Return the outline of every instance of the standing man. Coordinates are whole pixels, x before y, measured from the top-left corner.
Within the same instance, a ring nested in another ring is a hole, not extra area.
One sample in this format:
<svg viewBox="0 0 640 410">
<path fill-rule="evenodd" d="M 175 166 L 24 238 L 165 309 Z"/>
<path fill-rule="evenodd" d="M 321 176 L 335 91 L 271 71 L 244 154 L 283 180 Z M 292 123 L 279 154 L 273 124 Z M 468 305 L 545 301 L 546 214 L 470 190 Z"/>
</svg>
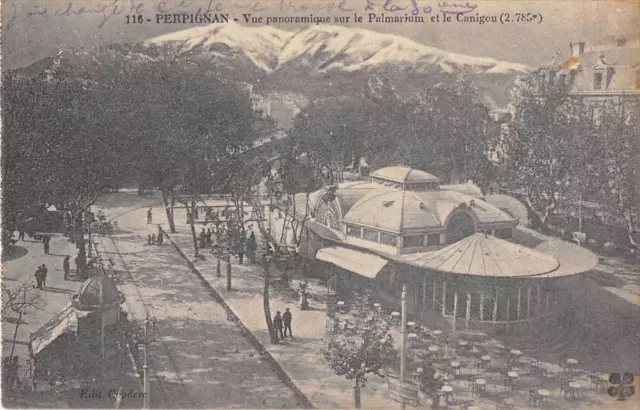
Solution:
<svg viewBox="0 0 640 410">
<path fill-rule="evenodd" d="M 292 333 L 291 325 L 292 319 L 292 315 L 288 307 L 282 317 L 284 325 L 284 337 L 288 336 L 287 335 L 287 330 L 288 328 L 290 338 L 293 338 Z"/>
<path fill-rule="evenodd" d="M 36 283 L 36 288 L 38 289 L 42 289 L 43 287 L 43 277 L 42 266 L 39 266 L 35 273 Z"/>
<path fill-rule="evenodd" d="M 45 234 L 45 235 L 42 236 L 42 240 L 44 245 L 44 252 L 45 254 L 49 254 L 50 244 L 51 237 L 50 236 Z"/>
<path fill-rule="evenodd" d="M 283 328 L 283 319 L 282 319 L 280 311 L 277 311 L 276 315 L 274 317 L 273 322 L 276 338 L 276 340 L 282 340 L 284 339 Z M 279 337 L 280 339 L 277 338 Z"/>
<path fill-rule="evenodd" d="M 147 212 L 147 224 L 152 224 L 152 208 L 149 208 Z"/>
<path fill-rule="evenodd" d="M 68 255 L 64 257 L 63 263 L 64 279 L 67 280 L 69 276 L 70 270 L 70 256 Z"/>
</svg>

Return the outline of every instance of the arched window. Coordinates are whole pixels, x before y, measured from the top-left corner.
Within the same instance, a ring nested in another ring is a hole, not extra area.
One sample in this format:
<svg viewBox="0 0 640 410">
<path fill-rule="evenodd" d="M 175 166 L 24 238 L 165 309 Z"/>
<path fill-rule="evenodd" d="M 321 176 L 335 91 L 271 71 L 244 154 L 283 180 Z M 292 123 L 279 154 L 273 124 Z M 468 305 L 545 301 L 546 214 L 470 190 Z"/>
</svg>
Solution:
<svg viewBox="0 0 640 410">
<path fill-rule="evenodd" d="M 446 227 L 446 243 L 449 244 L 457 242 L 475 233 L 475 224 L 472 216 L 465 212 L 458 211 L 451 215 Z"/>
</svg>

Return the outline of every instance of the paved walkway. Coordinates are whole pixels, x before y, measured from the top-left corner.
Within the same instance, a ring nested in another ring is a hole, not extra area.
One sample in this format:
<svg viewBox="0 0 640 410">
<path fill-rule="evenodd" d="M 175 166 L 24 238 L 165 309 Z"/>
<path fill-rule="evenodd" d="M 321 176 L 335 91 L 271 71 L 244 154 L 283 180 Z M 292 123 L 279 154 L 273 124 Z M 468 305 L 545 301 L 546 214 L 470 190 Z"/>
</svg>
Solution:
<svg viewBox="0 0 640 410">
<path fill-rule="evenodd" d="M 18 355 L 23 368 L 26 360 L 29 356 L 27 345 L 30 333 L 34 332 L 62 310 L 71 299 L 72 295 L 79 289 L 81 283 L 75 276 L 75 267 L 72 261 L 77 253 L 76 246 L 60 234 L 53 234 L 51 240 L 50 254 L 45 255 L 42 242 L 30 239 L 26 236 L 26 240 L 18 242 L 17 246 L 26 248 L 29 252 L 20 258 L 3 263 L 2 276 L 3 283 L 10 289 L 15 289 L 25 282 L 29 287 L 27 294 L 27 299 L 37 297 L 40 309 L 31 308 L 27 310 L 27 316 L 22 318 L 23 323 L 18 327 L 17 342 L 14 355 Z M 3 317 L 2 326 L 4 356 L 9 355 L 15 329 L 15 321 Z M 45 290 L 35 290 L 35 272 L 42 263 L 47 264 L 48 272 Z M 71 255 L 71 278 L 65 281 L 62 266 L 64 255 Z M 17 318 L 17 314 L 13 314 L 11 318 Z"/>
</svg>

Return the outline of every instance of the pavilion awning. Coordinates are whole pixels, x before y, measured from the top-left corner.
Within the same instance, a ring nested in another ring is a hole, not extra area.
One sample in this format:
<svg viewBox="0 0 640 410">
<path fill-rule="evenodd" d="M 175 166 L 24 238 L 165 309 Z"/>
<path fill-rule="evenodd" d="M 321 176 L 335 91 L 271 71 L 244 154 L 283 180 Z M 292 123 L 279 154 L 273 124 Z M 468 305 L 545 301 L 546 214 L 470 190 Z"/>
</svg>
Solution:
<svg viewBox="0 0 640 410">
<path fill-rule="evenodd" d="M 76 333 L 78 328 L 78 319 L 76 312 L 71 303 L 69 303 L 62 311 L 51 319 L 39 329 L 35 332 L 31 334 L 30 339 L 32 354 L 36 355 L 53 342 L 65 332 L 71 332 Z"/>
<path fill-rule="evenodd" d="M 387 263 L 387 260 L 375 255 L 341 247 L 328 247 L 319 250 L 316 255 L 316 259 L 331 263 L 342 268 L 358 274 L 367 278 L 374 279 L 377 275 Z"/>
</svg>

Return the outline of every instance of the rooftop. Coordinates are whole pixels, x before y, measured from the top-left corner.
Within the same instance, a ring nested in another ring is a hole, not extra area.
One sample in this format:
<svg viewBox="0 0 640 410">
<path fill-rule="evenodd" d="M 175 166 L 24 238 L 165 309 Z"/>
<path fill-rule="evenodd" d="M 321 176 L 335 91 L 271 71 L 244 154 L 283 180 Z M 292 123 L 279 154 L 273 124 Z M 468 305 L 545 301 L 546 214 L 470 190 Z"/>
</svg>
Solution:
<svg viewBox="0 0 640 410">
<path fill-rule="evenodd" d="M 529 277 L 548 274 L 558 269 L 560 265 L 557 259 L 553 256 L 506 241 L 492 236 L 476 233 L 448 246 L 434 251 L 403 255 L 398 259 L 412 265 L 438 271 L 467 275 L 497 277 Z"/>
<path fill-rule="evenodd" d="M 387 181 L 401 183 L 403 184 L 410 183 L 440 182 L 440 180 L 436 177 L 426 172 L 414 169 L 404 166 L 391 166 L 379 169 L 370 174 L 371 177 L 381 179 Z"/>
</svg>

